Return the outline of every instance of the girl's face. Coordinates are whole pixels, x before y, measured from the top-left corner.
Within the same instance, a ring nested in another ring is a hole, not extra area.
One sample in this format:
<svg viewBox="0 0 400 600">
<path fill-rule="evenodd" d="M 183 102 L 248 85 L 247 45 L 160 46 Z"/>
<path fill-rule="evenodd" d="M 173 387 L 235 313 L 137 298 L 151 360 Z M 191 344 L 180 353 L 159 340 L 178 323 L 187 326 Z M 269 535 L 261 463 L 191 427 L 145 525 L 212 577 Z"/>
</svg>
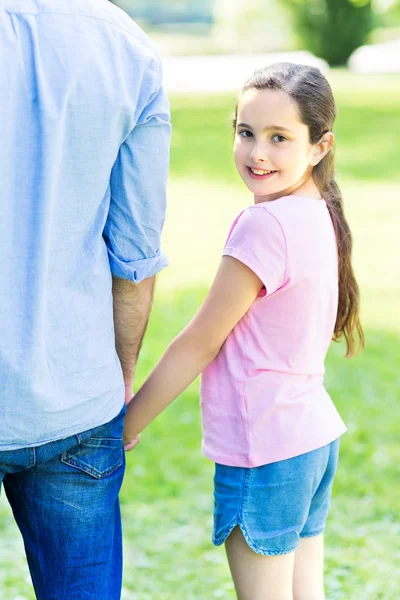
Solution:
<svg viewBox="0 0 400 600">
<path fill-rule="evenodd" d="M 256 203 L 276 199 L 311 187 L 316 190 L 311 175 L 313 166 L 321 159 L 317 147 L 310 144 L 308 127 L 300 121 L 296 104 L 285 92 L 277 90 L 258 90 L 250 89 L 244 93 L 239 102 L 234 147 L 234 158 L 238 172 L 249 189 L 255 196 Z"/>
</svg>

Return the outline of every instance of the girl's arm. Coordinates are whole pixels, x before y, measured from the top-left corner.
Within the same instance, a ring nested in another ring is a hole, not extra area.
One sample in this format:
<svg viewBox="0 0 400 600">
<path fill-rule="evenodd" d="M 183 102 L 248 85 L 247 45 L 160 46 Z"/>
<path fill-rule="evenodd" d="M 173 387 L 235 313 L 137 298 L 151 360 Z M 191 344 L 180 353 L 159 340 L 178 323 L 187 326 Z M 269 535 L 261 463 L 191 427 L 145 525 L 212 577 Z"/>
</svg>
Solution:
<svg viewBox="0 0 400 600">
<path fill-rule="evenodd" d="M 183 331 L 174 339 L 143 385 L 128 405 L 125 419 L 124 442 L 128 444 L 165 408 L 188 387 L 216 356 L 231 331 L 248 310 L 258 295 L 263 285 L 261 281 L 253 271 L 238 260 L 229 256 L 224 256 L 212 286 L 207 296 L 196 315 Z"/>
</svg>

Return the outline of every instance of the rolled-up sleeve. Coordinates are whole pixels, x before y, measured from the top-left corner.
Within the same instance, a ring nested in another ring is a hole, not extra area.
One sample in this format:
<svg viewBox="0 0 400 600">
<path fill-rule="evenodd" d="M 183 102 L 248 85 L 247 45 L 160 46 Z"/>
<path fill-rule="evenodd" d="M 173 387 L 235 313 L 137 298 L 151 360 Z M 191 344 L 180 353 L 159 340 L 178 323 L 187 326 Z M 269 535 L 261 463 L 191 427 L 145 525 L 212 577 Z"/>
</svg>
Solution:
<svg viewBox="0 0 400 600">
<path fill-rule="evenodd" d="M 108 250 L 111 271 L 114 276 L 137 282 L 155 275 L 168 264 L 167 258 L 160 246 L 160 239 L 165 219 L 166 203 L 166 191 L 169 163 L 170 139 L 171 132 L 169 102 L 162 84 L 161 64 L 158 60 L 153 63 L 154 75 L 154 88 L 134 127 L 120 148 L 117 159 L 112 169 L 110 186 L 111 192 L 109 212 L 103 234 Z"/>
</svg>

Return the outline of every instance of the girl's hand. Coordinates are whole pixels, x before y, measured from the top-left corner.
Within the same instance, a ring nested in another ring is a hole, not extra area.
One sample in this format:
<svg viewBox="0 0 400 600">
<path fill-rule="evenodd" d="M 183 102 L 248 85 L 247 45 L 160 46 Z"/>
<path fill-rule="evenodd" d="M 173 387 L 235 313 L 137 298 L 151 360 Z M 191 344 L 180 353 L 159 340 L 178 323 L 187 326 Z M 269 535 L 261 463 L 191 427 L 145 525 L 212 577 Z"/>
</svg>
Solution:
<svg viewBox="0 0 400 600">
<path fill-rule="evenodd" d="M 140 434 L 138 434 L 133 440 L 125 439 L 125 435 L 124 438 L 124 448 L 125 452 L 127 452 L 133 449 L 139 444 L 140 440 Z"/>
</svg>

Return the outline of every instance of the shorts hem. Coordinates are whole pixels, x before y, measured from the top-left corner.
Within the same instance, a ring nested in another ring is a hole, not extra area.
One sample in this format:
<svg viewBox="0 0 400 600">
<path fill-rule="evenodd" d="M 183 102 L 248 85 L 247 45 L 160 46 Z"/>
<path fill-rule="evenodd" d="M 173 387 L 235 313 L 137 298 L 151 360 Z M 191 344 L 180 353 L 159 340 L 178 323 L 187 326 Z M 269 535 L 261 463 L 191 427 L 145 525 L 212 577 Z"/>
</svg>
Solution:
<svg viewBox="0 0 400 600">
<path fill-rule="evenodd" d="M 212 537 L 212 541 L 215 546 L 219 546 L 225 543 L 230 534 L 235 526 L 239 526 L 247 544 L 252 551 L 259 555 L 268 556 L 276 556 L 288 554 L 295 551 L 298 545 L 298 543 L 291 548 L 283 548 L 280 550 L 266 550 L 258 546 L 253 542 L 248 533 L 243 523 L 236 518 L 228 527 L 225 533 L 217 538 L 214 536 Z"/>
<path fill-rule="evenodd" d="M 325 529 L 322 529 L 317 531 L 308 533 L 302 533 L 300 534 L 300 538 L 308 538 L 315 537 L 319 535 L 323 534 Z"/>
</svg>

